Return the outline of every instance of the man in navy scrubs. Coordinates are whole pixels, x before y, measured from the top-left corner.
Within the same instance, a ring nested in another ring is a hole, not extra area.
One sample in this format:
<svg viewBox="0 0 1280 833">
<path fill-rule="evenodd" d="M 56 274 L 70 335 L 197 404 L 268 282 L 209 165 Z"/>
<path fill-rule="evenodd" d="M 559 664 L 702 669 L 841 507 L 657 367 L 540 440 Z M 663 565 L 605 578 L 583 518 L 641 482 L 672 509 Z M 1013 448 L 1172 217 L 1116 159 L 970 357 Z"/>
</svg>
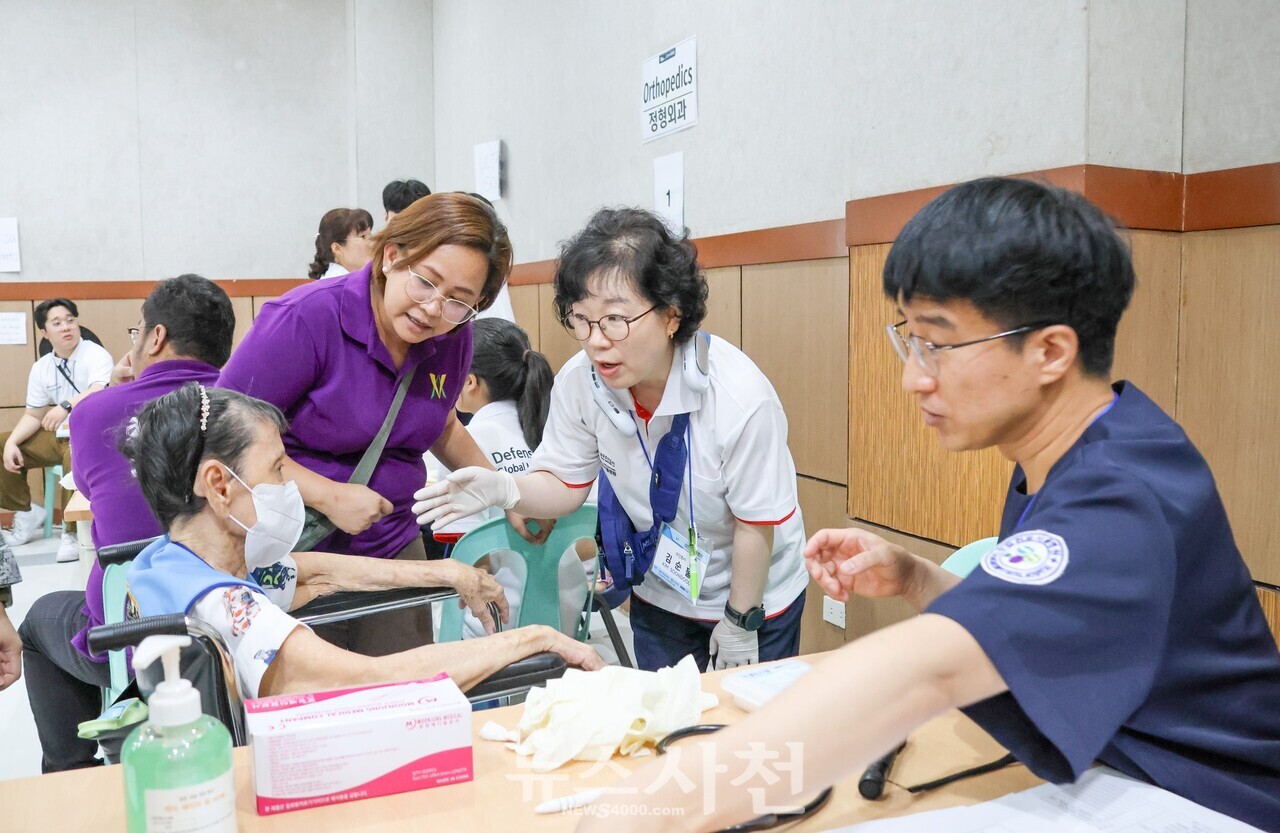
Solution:
<svg viewBox="0 0 1280 833">
<path fill-rule="evenodd" d="M 883 286 L 906 320 L 887 329 L 903 364 L 902 384 L 946 449 L 960 451 L 993 447 L 1017 464 L 1001 521 L 1000 542 L 964 581 L 878 537 L 856 529 L 820 530 L 805 548 L 810 573 L 831 597 L 900 595 L 923 614 L 849 644 L 757 713 L 715 736 L 716 753 L 683 756 L 684 783 L 657 764 L 626 782 L 645 791 L 610 800 L 682 809 L 698 829 L 717 829 L 759 814 L 752 792 L 776 806 L 793 802 L 791 778 L 744 777 L 735 762 L 770 754 L 790 762 L 795 742 L 803 743 L 803 789 L 812 790 L 860 770 L 926 720 L 960 706 L 1040 777 L 1056 782 L 1071 782 L 1097 761 L 1268 831 L 1280 831 L 1280 652 L 1269 632 L 1207 464 L 1179 426 L 1132 383 L 1109 381 L 1116 329 L 1136 282 L 1129 253 L 1105 217 L 1081 196 L 1027 181 L 984 179 L 957 186 L 931 202 L 905 226 L 888 257 Z M 634 809 L 588 817 L 581 830 L 607 821 L 610 830 L 670 828 L 672 811 L 643 815 Z M 713 794 L 714 810 L 704 815 L 703 801 Z"/>
</svg>

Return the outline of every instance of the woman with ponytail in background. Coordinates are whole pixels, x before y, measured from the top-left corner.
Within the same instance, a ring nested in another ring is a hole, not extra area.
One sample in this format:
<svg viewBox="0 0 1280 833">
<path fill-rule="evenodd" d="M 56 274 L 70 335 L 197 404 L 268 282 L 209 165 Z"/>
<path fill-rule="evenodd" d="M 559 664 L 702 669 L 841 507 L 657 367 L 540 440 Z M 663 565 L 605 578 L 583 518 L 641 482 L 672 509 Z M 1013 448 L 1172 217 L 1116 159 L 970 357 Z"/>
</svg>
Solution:
<svg viewBox="0 0 1280 833">
<path fill-rule="evenodd" d="M 311 280 L 335 277 L 359 270 L 372 259 L 372 246 L 370 236 L 373 223 L 371 214 L 363 209 L 335 208 L 325 213 L 321 220 L 315 240 L 315 254 L 308 270 L 308 276 Z"/>
<path fill-rule="evenodd" d="M 457 409 L 473 416 L 466 428 L 495 469 L 518 475 L 526 472 L 534 449 L 540 444 L 550 405 L 554 376 L 546 357 L 533 349 L 526 333 L 520 326 L 499 318 L 478 319 L 472 324 L 474 344 L 471 368 L 460 393 Z M 585 602 L 586 588 L 581 561 L 589 561 L 594 574 L 595 547 L 593 542 L 580 553 L 566 552 L 561 559 L 561 589 L 562 631 L 570 630 Z M 519 556 L 499 552 L 490 554 L 488 567 L 505 589 L 513 623 L 518 622 L 520 599 L 525 579 L 525 564 Z M 435 540 L 451 544 L 482 523 L 502 515 L 501 509 L 492 508 L 434 531 Z M 468 637 L 485 635 L 479 621 L 468 613 L 463 627 Z M 450 473 L 442 467 L 438 476 L 442 479 Z"/>
</svg>

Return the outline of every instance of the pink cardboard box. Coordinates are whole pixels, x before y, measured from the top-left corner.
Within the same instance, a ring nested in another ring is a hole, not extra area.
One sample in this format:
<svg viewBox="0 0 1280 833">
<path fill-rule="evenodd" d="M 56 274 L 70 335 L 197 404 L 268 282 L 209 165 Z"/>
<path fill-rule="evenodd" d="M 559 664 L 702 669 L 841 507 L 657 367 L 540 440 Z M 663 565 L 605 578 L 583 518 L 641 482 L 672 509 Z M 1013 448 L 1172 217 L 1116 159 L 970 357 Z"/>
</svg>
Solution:
<svg viewBox="0 0 1280 833">
<path fill-rule="evenodd" d="M 301 695 L 287 695 L 246 701 L 247 728 L 251 747 L 257 810 L 260 816 L 473 780 L 471 706 L 455 683 L 443 674 L 428 680 L 386 684 Z"/>
</svg>

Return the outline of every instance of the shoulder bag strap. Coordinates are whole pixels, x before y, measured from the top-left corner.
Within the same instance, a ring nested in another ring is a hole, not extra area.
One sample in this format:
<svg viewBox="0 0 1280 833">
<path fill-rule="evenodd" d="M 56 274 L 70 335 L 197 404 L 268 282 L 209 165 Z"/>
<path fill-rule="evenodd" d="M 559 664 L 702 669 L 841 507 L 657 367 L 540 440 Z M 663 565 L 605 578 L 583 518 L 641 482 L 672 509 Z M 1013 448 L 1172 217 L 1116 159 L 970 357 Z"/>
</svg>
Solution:
<svg viewBox="0 0 1280 833">
<path fill-rule="evenodd" d="M 363 485 L 367 485 L 379 461 L 404 400 L 407 394 L 407 390 L 417 370 L 416 364 L 401 379 L 388 412 L 380 429 L 355 468 L 348 482 Z"/>
</svg>

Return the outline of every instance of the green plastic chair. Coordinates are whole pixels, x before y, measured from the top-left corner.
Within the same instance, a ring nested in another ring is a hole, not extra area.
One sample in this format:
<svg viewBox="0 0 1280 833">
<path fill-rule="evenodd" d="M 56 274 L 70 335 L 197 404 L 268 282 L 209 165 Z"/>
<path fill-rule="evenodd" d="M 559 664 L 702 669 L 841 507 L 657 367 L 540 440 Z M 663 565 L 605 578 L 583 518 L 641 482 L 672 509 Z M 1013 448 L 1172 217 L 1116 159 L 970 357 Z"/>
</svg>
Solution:
<svg viewBox="0 0 1280 833">
<path fill-rule="evenodd" d="M 123 622 L 127 587 L 127 574 L 130 564 L 112 564 L 104 567 L 102 588 L 104 624 L 111 625 Z M 110 685 L 103 690 L 103 705 L 104 709 L 113 703 L 130 682 L 126 660 L 125 650 L 113 650 L 108 652 L 108 662 L 110 670 Z"/>
<path fill-rule="evenodd" d="M 473 567 L 482 557 L 496 551 L 512 551 L 522 557 L 527 569 L 518 622 L 509 624 L 508 628 L 539 624 L 561 629 L 558 570 L 560 559 L 563 553 L 581 539 L 594 540 L 597 522 L 597 507 L 593 504 L 585 504 L 572 514 L 558 520 L 548 540 L 541 546 L 533 545 L 521 538 L 504 517 L 490 520 L 464 535 L 453 547 L 450 558 Z M 438 642 L 457 641 L 462 637 L 463 612 L 454 604 L 446 604 L 443 609 L 440 629 L 435 638 Z M 581 642 L 587 638 L 590 620 L 582 616 L 573 636 Z"/>
<path fill-rule="evenodd" d="M 962 578 L 967 577 L 972 570 L 976 568 L 986 554 L 995 547 L 999 540 L 997 537 L 989 537 L 972 542 L 960 548 L 953 553 L 941 564 L 942 568 Z"/>
<path fill-rule="evenodd" d="M 59 465 L 44 468 L 45 488 L 45 495 L 44 506 L 47 511 L 44 522 L 44 539 L 52 537 L 54 510 L 54 501 L 58 484 L 64 475 L 63 467 Z M 64 519 L 63 529 L 69 531 L 68 526 Z"/>
</svg>

